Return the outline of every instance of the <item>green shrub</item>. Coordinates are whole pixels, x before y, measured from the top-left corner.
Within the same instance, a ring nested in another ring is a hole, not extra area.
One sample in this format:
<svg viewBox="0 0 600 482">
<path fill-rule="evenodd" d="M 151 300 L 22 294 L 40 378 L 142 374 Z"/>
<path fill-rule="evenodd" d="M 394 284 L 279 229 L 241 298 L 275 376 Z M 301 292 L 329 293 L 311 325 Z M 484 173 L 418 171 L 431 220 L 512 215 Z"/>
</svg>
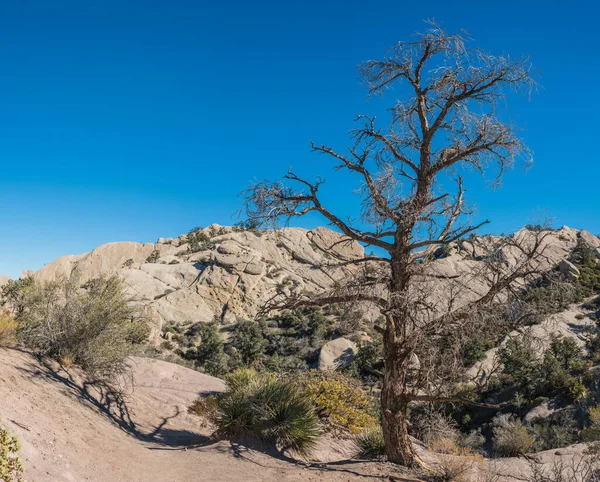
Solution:
<svg viewBox="0 0 600 482">
<path fill-rule="evenodd" d="M 462 359 L 463 366 L 468 367 L 472 367 L 476 363 L 484 359 L 488 350 L 492 349 L 495 345 L 493 340 L 485 338 L 475 338 L 470 340 L 463 346 Z"/>
<path fill-rule="evenodd" d="M 157 250 L 153 250 L 151 254 L 147 257 L 146 262 L 147 263 L 156 263 L 160 257 L 160 252 Z"/>
<path fill-rule="evenodd" d="M 26 346 L 38 350 L 41 354 L 59 359 L 69 359 L 94 376 L 109 379 L 126 368 L 125 359 L 134 352 L 135 347 L 147 340 L 150 330 L 148 325 L 128 303 L 123 290 L 123 285 L 120 279 L 114 277 L 91 280 L 80 288 L 75 282 L 62 280 L 48 283 L 34 282 L 23 288 L 21 294 L 22 311 L 16 316 L 19 323 L 17 336 Z"/>
<path fill-rule="evenodd" d="M 237 322 L 232 331 L 232 338 L 230 342 L 231 346 L 236 349 L 232 353 L 232 357 L 235 357 L 234 364 L 238 364 L 241 366 L 248 367 L 253 365 L 258 361 L 262 360 L 267 343 L 263 335 L 260 325 L 254 321 L 241 320 Z"/>
<path fill-rule="evenodd" d="M 314 446 L 319 435 L 318 422 L 310 402 L 292 383 L 269 376 L 261 376 L 249 370 L 228 377 L 228 390 L 219 400 L 215 421 L 218 427 L 217 434 L 229 438 L 255 438 L 275 445 L 284 450 L 289 450 L 306 455 Z"/>
<path fill-rule="evenodd" d="M 499 456 L 507 457 L 524 455 L 532 450 L 535 440 L 533 436 L 519 420 L 511 420 L 506 417 L 497 417 L 494 422 L 493 435 L 493 451 Z"/>
<path fill-rule="evenodd" d="M 17 438 L 13 435 L 7 429 L 0 426 L 0 480 L 3 482 L 18 482 L 22 481 L 23 466 L 18 455 L 20 449 L 20 445 Z"/>
<path fill-rule="evenodd" d="M 378 459 L 382 458 L 386 455 L 385 442 L 381 426 L 377 425 L 366 429 L 355 437 L 354 441 L 357 447 L 357 457 L 368 459 Z"/>
<path fill-rule="evenodd" d="M 499 359 L 503 366 L 502 375 L 505 383 L 524 384 L 530 383 L 534 371 L 537 363 L 537 356 L 536 352 L 527 339 L 510 339 L 499 351 Z"/>
<path fill-rule="evenodd" d="M 214 376 L 221 376 L 228 372 L 228 362 L 229 358 L 224 349 L 224 343 L 221 338 L 216 323 L 210 323 L 208 324 L 196 324 L 186 331 L 186 336 L 193 338 L 199 334 L 201 340 L 198 346 L 190 349 L 184 354 L 184 359 L 193 360 L 200 369 Z"/>
<path fill-rule="evenodd" d="M 290 382 L 298 385 L 314 406 L 317 414 L 327 429 L 334 430 L 348 431 L 356 434 L 367 428 L 375 426 L 376 422 L 373 414 L 374 400 L 363 391 L 359 381 L 337 372 L 321 372 L 314 369 L 289 378 Z"/>
<path fill-rule="evenodd" d="M 194 227 L 188 234 L 186 238 L 186 242 L 188 243 L 190 252 L 194 253 L 200 251 L 208 249 L 212 249 L 214 245 L 211 241 L 209 236 L 203 231 L 201 227 Z"/>
</svg>

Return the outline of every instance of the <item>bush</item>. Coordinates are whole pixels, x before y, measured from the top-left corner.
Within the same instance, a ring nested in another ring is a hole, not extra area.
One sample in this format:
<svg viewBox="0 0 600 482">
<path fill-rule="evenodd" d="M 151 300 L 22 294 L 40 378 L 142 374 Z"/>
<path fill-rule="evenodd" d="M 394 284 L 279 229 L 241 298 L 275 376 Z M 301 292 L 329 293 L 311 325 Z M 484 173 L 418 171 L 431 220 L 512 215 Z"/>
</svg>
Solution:
<svg viewBox="0 0 600 482">
<path fill-rule="evenodd" d="M 20 458 L 17 456 L 20 449 L 20 445 L 17 438 L 11 434 L 8 430 L 0 426 L 0 480 L 4 482 L 22 481 L 22 477 L 23 467 Z"/>
<path fill-rule="evenodd" d="M 147 257 L 146 262 L 147 263 L 156 263 L 160 257 L 160 252 L 157 250 L 153 250 L 151 254 Z"/>
<path fill-rule="evenodd" d="M 368 459 L 378 459 L 382 458 L 386 455 L 385 444 L 383 433 L 381 426 L 379 425 L 368 428 L 355 437 L 355 443 L 357 446 L 357 457 Z"/>
<path fill-rule="evenodd" d="M 232 356 L 237 364 L 246 367 L 252 366 L 263 358 L 264 353 L 267 343 L 263 336 L 261 328 L 257 322 L 243 320 L 237 322 L 233 330 L 231 344 L 234 349 Z"/>
<path fill-rule="evenodd" d="M 494 420 L 493 437 L 493 451 L 499 456 L 507 457 L 524 455 L 532 450 L 535 441 L 533 436 L 519 420 L 512 420 L 505 416 L 499 416 Z"/>
<path fill-rule="evenodd" d="M 363 391 L 359 381 L 336 372 L 323 372 L 312 370 L 288 379 L 298 385 L 314 406 L 317 414 L 327 429 L 332 430 L 348 431 L 355 434 L 367 428 L 375 426 L 376 422 L 373 413 L 374 400 Z"/>
<path fill-rule="evenodd" d="M 224 350 L 224 342 L 222 341 L 216 324 L 212 323 L 208 324 L 202 324 L 194 325 L 188 331 L 188 336 L 194 336 L 199 333 L 201 340 L 199 346 L 188 350 L 184 355 L 185 359 L 192 360 L 204 371 L 214 376 L 221 376 L 228 372 L 228 356 Z M 195 332 L 191 334 L 190 330 Z"/>
<path fill-rule="evenodd" d="M 214 245 L 211 241 L 209 236 L 204 232 L 203 232 L 201 227 L 194 227 L 188 234 L 186 238 L 186 242 L 188 243 L 190 252 L 194 253 L 200 251 L 208 249 L 212 249 Z"/>
<path fill-rule="evenodd" d="M 150 329 L 147 323 L 137 315 L 136 311 L 128 305 L 120 279 L 114 277 L 106 279 L 102 278 L 92 280 L 80 288 L 72 281 L 57 281 L 43 284 L 35 281 L 21 290 L 22 302 L 22 309 L 16 318 L 19 324 L 17 334 L 19 340 L 29 347 L 37 350 L 43 355 L 53 357 L 58 360 L 70 359 L 94 376 L 109 379 L 126 368 L 125 359 L 134 352 L 135 347 L 147 340 Z"/>
<path fill-rule="evenodd" d="M 289 450 L 306 455 L 314 446 L 319 435 L 318 422 L 310 402 L 293 384 L 270 376 L 262 376 L 250 370 L 246 370 L 227 377 L 228 391 L 219 398 L 215 421 L 218 427 L 217 434 L 229 438 L 254 438 L 273 444 L 284 450 Z"/>
<path fill-rule="evenodd" d="M 2 313 L 0 316 L 0 348 L 4 348 L 12 346 L 16 343 L 16 334 L 18 325 L 14 318 L 7 313 Z"/>
</svg>

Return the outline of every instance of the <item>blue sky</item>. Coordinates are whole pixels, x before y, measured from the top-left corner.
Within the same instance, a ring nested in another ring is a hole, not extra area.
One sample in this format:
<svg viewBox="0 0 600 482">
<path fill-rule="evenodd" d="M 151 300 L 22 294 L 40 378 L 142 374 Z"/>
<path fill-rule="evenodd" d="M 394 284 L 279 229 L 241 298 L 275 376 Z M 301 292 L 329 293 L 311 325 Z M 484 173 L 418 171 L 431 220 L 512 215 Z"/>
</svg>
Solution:
<svg viewBox="0 0 600 482">
<path fill-rule="evenodd" d="M 434 18 L 449 30 L 467 29 L 480 46 L 494 53 L 529 54 L 539 74 L 540 91 L 530 102 L 525 98 L 510 99 L 509 116 L 524 128 L 523 136 L 535 153 L 535 166 L 526 173 L 516 169 L 507 175 L 500 190 L 490 191 L 477 182 L 468 193 L 482 216 L 491 218 L 493 232 L 511 232 L 544 211 L 557 219 L 556 223 L 600 232 L 600 220 L 597 215 L 600 166 L 596 132 L 600 107 L 596 89 L 600 68 L 598 59 L 597 8 L 591 1 L 435 1 L 423 2 L 389 1 L 215 2 L 193 1 L 35 1 L 3 2 L 0 12 L 0 153 L 3 168 L 0 177 L 0 273 L 18 277 L 22 269 L 37 269 L 61 255 L 87 251 L 104 242 L 123 240 L 154 241 L 161 236 L 174 236 L 198 225 L 234 223 L 231 217 L 241 204 L 237 194 L 254 179 L 279 178 L 291 164 L 305 174 L 320 174 L 330 181 L 328 199 L 342 214 L 349 199 L 346 181 L 337 182 L 325 158 L 310 153 L 309 140 L 343 147 L 356 114 L 378 114 L 385 103 L 367 99 L 357 77 L 357 65 L 363 60 L 381 57 L 392 44 L 423 28 L 423 19 Z"/>
</svg>

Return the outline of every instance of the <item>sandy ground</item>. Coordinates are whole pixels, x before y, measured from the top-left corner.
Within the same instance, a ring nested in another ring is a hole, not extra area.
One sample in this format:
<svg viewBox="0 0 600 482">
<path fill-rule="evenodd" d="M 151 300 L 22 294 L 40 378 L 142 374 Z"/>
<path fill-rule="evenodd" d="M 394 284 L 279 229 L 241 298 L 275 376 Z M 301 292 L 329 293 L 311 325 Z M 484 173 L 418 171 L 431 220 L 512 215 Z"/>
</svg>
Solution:
<svg viewBox="0 0 600 482">
<path fill-rule="evenodd" d="M 225 441 L 215 442 L 208 438 L 210 430 L 201 426 L 200 419 L 187 413 L 187 406 L 200 394 L 223 389 L 221 380 L 176 365 L 156 360 L 136 358 L 131 362 L 131 378 L 124 384 L 126 396 L 122 401 L 88 385 L 77 370 L 63 371 L 55 363 L 40 361 L 28 353 L 12 349 L 0 351 L 0 412 L 4 424 L 20 438 L 26 481 L 34 482 L 55 481 L 145 481 L 288 481 L 407 480 L 391 464 L 348 461 L 348 445 L 325 438 L 317 452 L 319 461 L 328 459 L 329 463 L 303 463 Z"/>
</svg>

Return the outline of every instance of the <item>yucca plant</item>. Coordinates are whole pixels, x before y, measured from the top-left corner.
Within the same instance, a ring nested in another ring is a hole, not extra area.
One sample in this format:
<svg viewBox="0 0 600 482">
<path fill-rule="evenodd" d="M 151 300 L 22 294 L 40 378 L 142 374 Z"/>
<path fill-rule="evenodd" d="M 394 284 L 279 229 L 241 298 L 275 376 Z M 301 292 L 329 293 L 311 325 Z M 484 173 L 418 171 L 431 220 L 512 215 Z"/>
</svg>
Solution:
<svg viewBox="0 0 600 482">
<path fill-rule="evenodd" d="M 357 447 L 357 457 L 367 459 L 378 459 L 385 456 L 385 443 L 383 433 L 380 425 L 368 428 L 359 434 L 354 440 Z"/>
<path fill-rule="evenodd" d="M 289 383 L 268 375 L 262 376 L 250 370 L 242 370 L 227 378 L 228 390 L 220 399 L 216 419 L 219 435 L 229 438 L 254 438 L 276 445 L 282 450 L 290 450 L 303 455 L 308 454 L 319 437 L 318 420 L 308 399 Z"/>
</svg>

